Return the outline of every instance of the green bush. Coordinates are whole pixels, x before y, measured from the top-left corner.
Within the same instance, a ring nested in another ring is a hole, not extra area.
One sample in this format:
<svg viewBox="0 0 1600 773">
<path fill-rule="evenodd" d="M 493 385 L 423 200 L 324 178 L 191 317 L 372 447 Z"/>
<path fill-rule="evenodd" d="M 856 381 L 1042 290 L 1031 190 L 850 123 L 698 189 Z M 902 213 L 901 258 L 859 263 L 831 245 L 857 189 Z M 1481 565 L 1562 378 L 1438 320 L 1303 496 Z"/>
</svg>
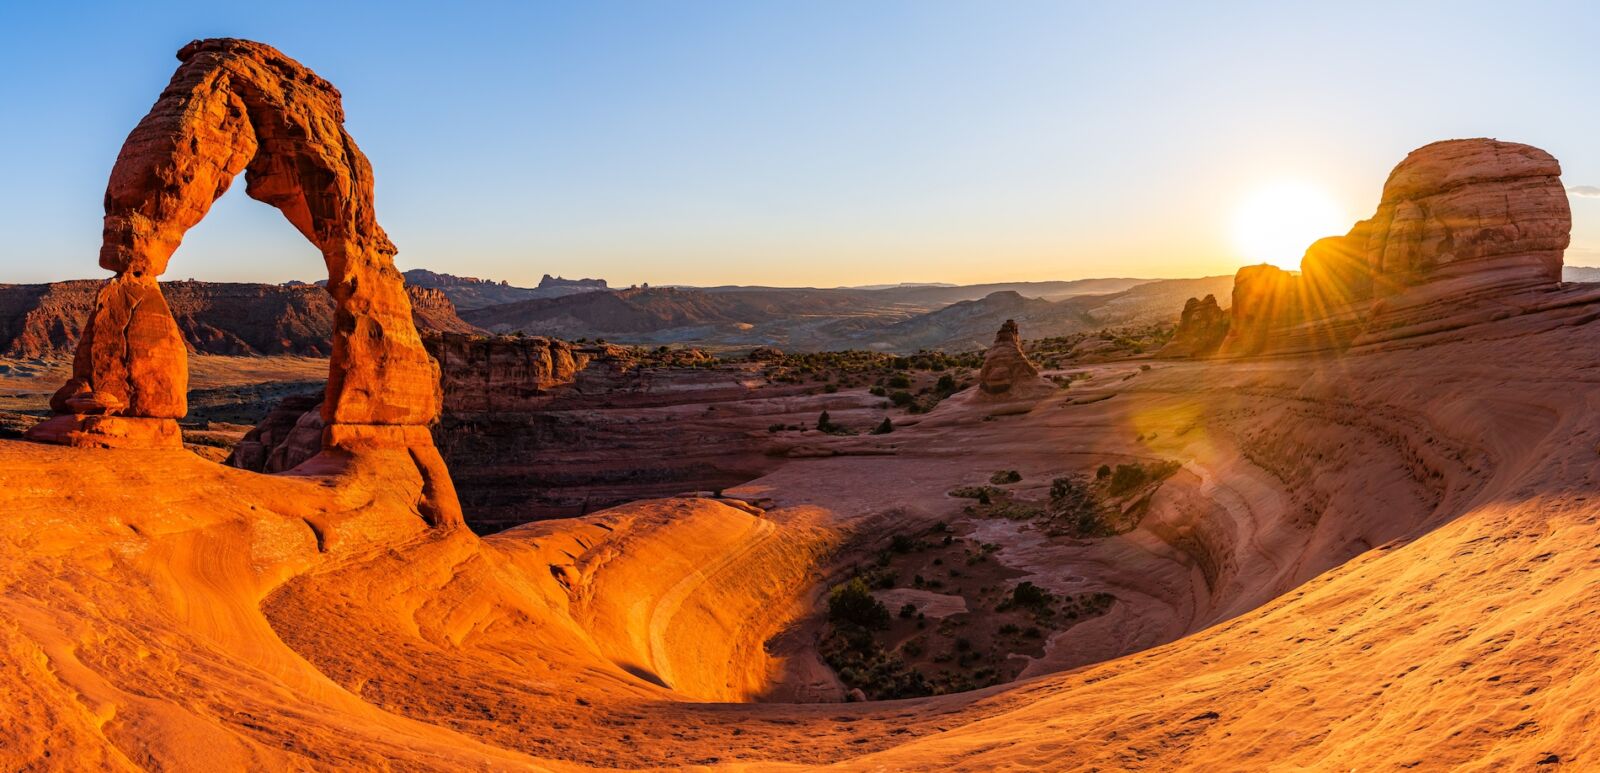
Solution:
<svg viewBox="0 0 1600 773">
<path fill-rule="evenodd" d="M 831 589 L 828 605 L 829 620 L 836 624 L 852 625 L 869 630 L 886 628 L 890 621 L 889 612 L 883 604 L 872 596 L 867 584 L 858 577 Z"/>
<path fill-rule="evenodd" d="M 878 435 L 888 434 L 892 432 L 894 428 L 889 417 L 885 417 L 879 425 L 871 431 L 871 434 Z"/>
<path fill-rule="evenodd" d="M 998 471 L 993 474 L 990 479 L 991 484 L 1002 485 L 1013 483 L 1020 481 L 1023 478 L 1017 470 L 1010 470 L 1008 471 Z"/>
</svg>

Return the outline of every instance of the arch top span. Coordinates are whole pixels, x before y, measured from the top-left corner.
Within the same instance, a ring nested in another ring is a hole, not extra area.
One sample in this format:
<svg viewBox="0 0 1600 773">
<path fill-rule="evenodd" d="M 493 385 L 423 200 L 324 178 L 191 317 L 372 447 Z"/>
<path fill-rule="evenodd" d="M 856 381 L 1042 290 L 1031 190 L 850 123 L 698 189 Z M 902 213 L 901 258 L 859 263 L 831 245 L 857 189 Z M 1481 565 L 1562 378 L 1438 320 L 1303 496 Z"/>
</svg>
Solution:
<svg viewBox="0 0 1600 773">
<path fill-rule="evenodd" d="M 441 410 L 440 370 L 421 344 L 402 279 L 393 262 L 396 249 L 375 218 L 372 166 L 345 129 L 341 93 L 330 83 L 267 44 L 228 38 L 193 41 L 177 52 L 181 64 L 151 110 L 130 133 L 117 158 L 107 186 L 100 265 L 115 274 L 100 291 L 74 357 L 73 376 L 50 400 L 56 417 L 36 427 L 30 438 L 73 445 L 127 447 L 177 447 L 182 444 L 175 420 L 186 414 L 186 346 L 157 283 L 184 236 L 243 172 L 247 196 L 273 206 L 322 253 L 336 309 L 324 414 L 324 449 L 363 453 L 380 447 L 409 452 L 429 489 L 452 492 L 446 508 L 460 518 L 446 472 L 425 428 Z"/>
</svg>

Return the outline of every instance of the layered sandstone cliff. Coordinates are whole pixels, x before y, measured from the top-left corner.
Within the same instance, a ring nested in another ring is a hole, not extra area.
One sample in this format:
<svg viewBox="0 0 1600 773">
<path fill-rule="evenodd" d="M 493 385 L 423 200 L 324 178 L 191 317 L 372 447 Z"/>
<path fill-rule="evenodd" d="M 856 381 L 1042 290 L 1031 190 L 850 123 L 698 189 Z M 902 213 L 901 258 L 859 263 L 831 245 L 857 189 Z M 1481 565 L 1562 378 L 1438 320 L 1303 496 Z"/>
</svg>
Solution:
<svg viewBox="0 0 1600 773">
<path fill-rule="evenodd" d="M 178 281 L 160 283 L 187 350 L 197 353 L 231 355 L 292 355 L 326 357 L 332 352 L 334 300 L 322 287 L 304 284 L 290 286 L 267 284 Z M 0 285 L 0 358 L 49 359 L 71 356 L 94 309 L 96 295 L 103 283 L 95 280 L 75 280 L 45 284 Z M 407 286 L 414 324 L 421 330 L 462 333 L 476 333 L 478 329 L 460 319 L 448 297 L 436 289 Z"/>
<path fill-rule="evenodd" d="M 770 432 L 771 426 L 811 427 L 821 411 L 863 432 L 883 420 L 883 400 L 860 390 L 832 395 L 805 383 L 772 382 L 757 361 L 712 367 L 695 351 L 648 354 L 609 345 L 580 345 L 541 337 L 428 334 L 423 337 L 429 353 L 441 363 L 442 414 L 430 429 L 455 481 L 471 527 L 486 533 L 534 520 L 585 514 L 623 502 L 692 491 L 713 492 L 755 478 L 781 464 L 791 445 L 807 446 L 809 439 Z M 308 461 L 320 450 L 320 394 L 285 399 L 237 444 L 227 464 L 260 472 L 283 472 Z"/>
</svg>

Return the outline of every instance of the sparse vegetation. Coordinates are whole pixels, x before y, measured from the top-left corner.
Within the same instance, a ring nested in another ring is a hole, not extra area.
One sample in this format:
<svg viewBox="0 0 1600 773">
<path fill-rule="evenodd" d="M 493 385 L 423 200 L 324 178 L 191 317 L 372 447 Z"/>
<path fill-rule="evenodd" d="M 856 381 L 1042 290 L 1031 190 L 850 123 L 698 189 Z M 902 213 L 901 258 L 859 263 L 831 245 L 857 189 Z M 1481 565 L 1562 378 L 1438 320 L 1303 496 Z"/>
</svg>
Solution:
<svg viewBox="0 0 1600 773">
<path fill-rule="evenodd" d="M 889 620 L 889 613 L 882 603 L 872 596 L 867 584 L 861 577 L 857 577 L 833 588 L 829 596 L 828 609 L 829 620 L 837 625 L 847 625 L 869 630 L 873 630 L 887 627 Z"/>
<path fill-rule="evenodd" d="M 1014 678 L 1026 662 L 1014 654 L 1041 655 L 1045 638 L 1108 609 L 1112 599 L 1104 594 L 1061 596 L 1026 580 L 1012 584 L 1019 572 L 991 559 L 1001 545 L 957 538 L 948 524 L 941 522 L 920 533 L 896 533 L 867 566 L 858 568 L 850 580 L 835 587 L 828 596 L 828 625 L 819 648 L 823 658 L 847 686 L 860 690 L 871 700 L 966 691 Z M 963 597 L 968 612 L 943 612 L 932 618 L 920 601 L 899 603 L 891 611 L 873 597 L 873 592 L 899 587 L 899 575 L 910 576 L 909 588 Z"/>
</svg>

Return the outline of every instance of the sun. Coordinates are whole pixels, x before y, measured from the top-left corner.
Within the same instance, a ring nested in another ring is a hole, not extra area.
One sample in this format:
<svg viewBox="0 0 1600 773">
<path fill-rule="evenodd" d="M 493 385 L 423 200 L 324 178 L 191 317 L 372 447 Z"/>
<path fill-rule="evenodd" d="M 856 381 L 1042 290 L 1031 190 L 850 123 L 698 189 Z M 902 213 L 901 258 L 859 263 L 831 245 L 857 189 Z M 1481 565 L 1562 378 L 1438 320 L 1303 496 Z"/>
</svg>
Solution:
<svg viewBox="0 0 1600 773">
<path fill-rule="evenodd" d="M 1316 239 L 1345 233 L 1350 226 L 1349 220 L 1330 196 L 1315 186 L 1299 182 L 1283 181 L 1258 188 L 1239 204 L 1234 221 L 1234 244 L 1244 258 L 1253 263 L 1268 263 L 1290 270 L 1298 270 L 1300 260 L 1308 246 Z"/>
</svg>

